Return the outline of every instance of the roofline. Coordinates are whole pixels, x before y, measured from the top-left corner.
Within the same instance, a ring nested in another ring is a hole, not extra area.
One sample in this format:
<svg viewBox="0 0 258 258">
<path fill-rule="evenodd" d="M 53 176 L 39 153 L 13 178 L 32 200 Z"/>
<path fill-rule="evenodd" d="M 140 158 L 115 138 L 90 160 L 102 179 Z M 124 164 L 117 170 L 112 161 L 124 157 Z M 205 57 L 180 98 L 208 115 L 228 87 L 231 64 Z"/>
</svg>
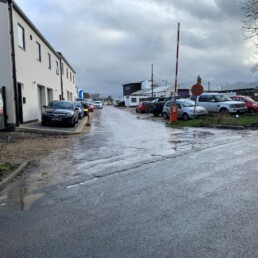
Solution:
<svg viewBox="0 0 258 258">
<path fill-rule="evenodd" d="M 61 52 L 57 52 L 57 53 L 60 57 L 60 58 L 64 60 L 69 67 L 74 73 L 75 74 L 77 73 L 75 71 L 66 59 Z"/>
<path fill-rule="evenodd" d="M 14 0 L 7 0 L 13 4 L 14 11 L 15 10 L 28 24 L 36 33 L 41 39 L 51 50 L 56 56 L 59 59 L 63 59 L 67 64 L 72 71 L 76 74 L 75 70 L 72 67 L 69 63 L 64 57 L 62 54 L 60 56 L 59 52 L 57 52 L 47 40 L 36 27 L 28 17 L 21 9 L 18 5 Z"/>
</svg>

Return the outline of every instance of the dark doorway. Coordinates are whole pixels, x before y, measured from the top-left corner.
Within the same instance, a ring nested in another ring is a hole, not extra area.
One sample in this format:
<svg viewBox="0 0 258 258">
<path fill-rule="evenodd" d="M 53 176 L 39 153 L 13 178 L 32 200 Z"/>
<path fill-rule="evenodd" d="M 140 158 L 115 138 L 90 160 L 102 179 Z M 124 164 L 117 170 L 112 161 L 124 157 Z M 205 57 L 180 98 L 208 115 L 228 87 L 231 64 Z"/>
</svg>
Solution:
<svg viewBox="0 0 258 258">
<path fill-rule="evenodd" d="M 23 124 L 23 108 L 22 93 L 22 85 L 21 83 L 17 83 L 18 90 L 17 94 L 18 92 L 18 97 L 17 95 L 18 101 L 18 112 L 17 116 L 20 124 Z"/>
</svg>

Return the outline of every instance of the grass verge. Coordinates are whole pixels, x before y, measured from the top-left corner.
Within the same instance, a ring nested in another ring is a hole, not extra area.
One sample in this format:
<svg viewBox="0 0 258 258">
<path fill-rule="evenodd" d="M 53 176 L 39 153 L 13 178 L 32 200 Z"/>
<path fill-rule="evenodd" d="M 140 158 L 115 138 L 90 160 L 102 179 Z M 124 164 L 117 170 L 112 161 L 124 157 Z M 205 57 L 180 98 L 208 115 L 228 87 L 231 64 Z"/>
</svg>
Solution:
<svg viewBox="0 0 258 258">
<path fill-rule="evenodd" d="M 9 162 L 3 162 L 5 163 L 0 163 L 0 181 L 2 181 L 4 177 L 5 177 L 9 174 L 16 168 L 17 168 L 17 165 L 14 165 Z"/>
<path fill-rule="evenodd" d="M 234 115 L 223 115 L 217 114 L 215 115 L 210 115 L 206 117 L 186 121 L 178 120 L 177 121 L 172 123 L 170 127 L 179 127 L 183 126 L 192 127 L 210 127 L 218 125 L 237 126 L 242 126 L 247 127 L 258 126 L 258 114 L 254 114 Z"/>
</svg>

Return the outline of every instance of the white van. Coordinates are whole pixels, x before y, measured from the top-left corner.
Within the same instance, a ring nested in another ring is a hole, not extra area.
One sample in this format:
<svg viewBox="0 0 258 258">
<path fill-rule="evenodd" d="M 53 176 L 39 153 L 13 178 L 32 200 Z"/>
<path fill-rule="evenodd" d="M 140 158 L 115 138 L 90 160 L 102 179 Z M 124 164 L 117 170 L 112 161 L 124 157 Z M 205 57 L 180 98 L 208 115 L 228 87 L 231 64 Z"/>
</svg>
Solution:
<svg viewBox="0 0 258 258">
<path fill-rule="evenodd" d="M 197 105 L 204 107 L 208 112 L 213 113 L 222 113 L 226 114 L 231 113 L 245 113 L 247 110 L 245 103 L 238 101 L 232 101 L 232 99 L 225 94 L 221 93 L 204 93 L 199 96 L 191 96 L 190 99 L 192 100 L 196 100 Z"/>
</svg>

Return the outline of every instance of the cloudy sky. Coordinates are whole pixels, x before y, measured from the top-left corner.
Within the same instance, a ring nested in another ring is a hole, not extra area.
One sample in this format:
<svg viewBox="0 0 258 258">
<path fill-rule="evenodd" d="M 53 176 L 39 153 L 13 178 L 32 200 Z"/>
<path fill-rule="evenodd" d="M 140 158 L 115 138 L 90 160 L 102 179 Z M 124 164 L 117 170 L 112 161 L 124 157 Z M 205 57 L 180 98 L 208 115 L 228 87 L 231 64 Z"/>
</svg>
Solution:
<svg viewBox="0 0 258 258">
<path fill-rule="evenodd" d="M 154 81 L 162 86 L 167 79 L 169 85 L 174 85 L 175 78 L 177 25 L 180 21 L 180 39 L 178 83 L 183 87 L 188 87 L 196 83 L 197 75 L 201 76 L 203 85 L 206 89 L 209 81 L 212 87 L 239 82 L 249 82 L 258 80 L 257 75 L 251 73 L 250 69 L 254 63 L 258 61 L 256 52 L 251 40 L 245 40 L 241 28 L 242 13 L 240 7 L 240 0 L 76 0 L 16 0 L 17 3 L 56 50 L 62 52 L 66 58 L 77 72 L 76 79 L 77 86 L 91 93 L 100 93 L 104 96 L 110 95 L 114 97 L 122 96 L 122 84 L 151 79 L 151 63 L 154 67 Z"/>
</svg>

